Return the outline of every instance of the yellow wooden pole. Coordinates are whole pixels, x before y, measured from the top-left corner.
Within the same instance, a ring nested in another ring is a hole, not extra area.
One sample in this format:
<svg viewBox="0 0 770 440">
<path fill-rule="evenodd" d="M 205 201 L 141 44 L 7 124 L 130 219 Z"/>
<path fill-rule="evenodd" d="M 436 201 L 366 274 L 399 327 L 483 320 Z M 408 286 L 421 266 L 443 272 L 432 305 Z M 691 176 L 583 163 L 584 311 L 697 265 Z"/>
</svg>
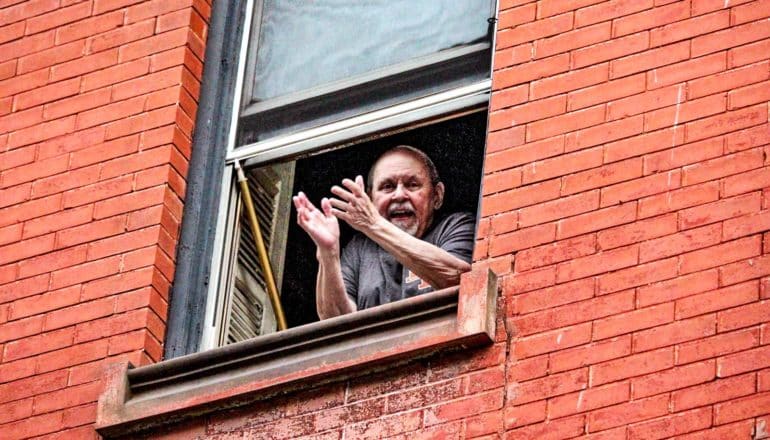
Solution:
<svg viewBox="0 0 770 440">
<path fill-rule="evenodd" d="M 273 273 L 261 232 L 258 220 L 253 204 L 247 180 L 239 162 L 235 160 L 235 167 L 241 192 L 241 198 L 244 204 L 246 211 L 255 240 L 260 262 L 267 285 L 269 298 L 276 316 L 277 324 L 279 330 L 286 330 L 287 326 L 274 278 Z"/>
</svg>

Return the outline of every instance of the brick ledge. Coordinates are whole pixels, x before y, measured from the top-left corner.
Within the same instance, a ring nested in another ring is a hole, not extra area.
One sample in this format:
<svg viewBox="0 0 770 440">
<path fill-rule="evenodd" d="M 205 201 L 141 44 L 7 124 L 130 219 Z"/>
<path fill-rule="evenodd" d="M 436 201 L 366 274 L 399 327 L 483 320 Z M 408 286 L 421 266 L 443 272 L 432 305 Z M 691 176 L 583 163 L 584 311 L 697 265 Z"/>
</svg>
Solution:
<svg viewBox="0 0 770 440">
<path fill-rule="evenodd" d="M 212 412 L 220 408 L 238 406 L 313 381 L 334 381 L 379 365 L 452 347 L 489 344 L 494 341 L 497 288 L 496 276 L 489 270 L 475 270 L 462 276 L 460 285 L 398 302 L 268 335 L 239 343 L 138 368 L 125 364 L 112 365 L 105 380 L 105 389 L 99 400 L 96 429 L 104 437 L 116 437 Z"/>
</svg>

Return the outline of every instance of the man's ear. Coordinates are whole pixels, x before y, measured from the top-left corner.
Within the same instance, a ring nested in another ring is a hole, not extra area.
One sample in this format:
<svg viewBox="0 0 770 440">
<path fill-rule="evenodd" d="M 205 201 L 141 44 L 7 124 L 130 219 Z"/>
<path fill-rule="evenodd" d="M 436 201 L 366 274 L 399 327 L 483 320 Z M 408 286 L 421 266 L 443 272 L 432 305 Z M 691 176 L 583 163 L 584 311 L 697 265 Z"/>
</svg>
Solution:
<svg viewBox="0 0 770 440">
<path fill-rule="evenodd" d="M 445 187 L 443 183 L 444 182 L 440 182 L 435 185 L 434 190 L 435 191 L 434 195 L 433 204 L 434 210 L 440 209 L 443 204 L 445 192 Z"/>
</svg>

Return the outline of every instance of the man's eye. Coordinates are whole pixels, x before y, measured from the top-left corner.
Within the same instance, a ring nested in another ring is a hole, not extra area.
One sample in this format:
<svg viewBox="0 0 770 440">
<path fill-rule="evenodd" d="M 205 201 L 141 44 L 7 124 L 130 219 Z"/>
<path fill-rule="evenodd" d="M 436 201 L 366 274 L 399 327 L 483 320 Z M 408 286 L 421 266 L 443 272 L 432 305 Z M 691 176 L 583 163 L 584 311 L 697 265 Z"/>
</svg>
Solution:
<svg viewBox="0 0 770 440">
<path fill-rule="evenodd" d="M 394 186 L 391 184 L 383 184 L 380 188 L 380 190 L 389 192 L 393 190 Z"/>
</svg>

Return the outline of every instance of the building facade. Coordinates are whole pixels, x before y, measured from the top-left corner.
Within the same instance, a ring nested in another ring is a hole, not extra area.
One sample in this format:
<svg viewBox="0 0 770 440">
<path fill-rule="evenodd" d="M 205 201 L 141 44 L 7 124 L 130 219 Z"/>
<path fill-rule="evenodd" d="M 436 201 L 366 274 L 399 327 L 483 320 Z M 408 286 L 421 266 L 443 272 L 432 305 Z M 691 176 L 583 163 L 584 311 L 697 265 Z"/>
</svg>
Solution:
<svg viewBox="0 0 770 440">
<path fill-rule="evenodd" d="M 170 304 L 180 297 L 175 272 L 196 248 L 180 241 L 187 203 L 205 190 L 189 170 L 204 120 L 204 60 L 221 5 L 204 0 L 0 0 L 0 434 L 8 439 L 97 439 L 96 420 L 104 436 L 134 438 L 437 438 L 758 439 L 770 437 L 770 127 L 770 2 L 731 0 L 499 0 L 493 22 L 494 42 L 483 158 L 483 172 L 473 268 L 460 287 L 456 322 L 473 328 L 462 335 L 488 334 L 488 338 L 417 339 L 412 348 L 315 372 L 311 366 L 296 366 L 297 376 L 243 391 L 221 381 L 216 392 L 186 394 L 162 417 L 123 417 L 110 404 L 126 375 L 126 366 L 168 365 L 169 352 Z M 475 313 L 469 299 L 488 298 L 489 315 Z M 163 411 L 163 397 L 149 399 L 152 411 Z"/>
</svg>

